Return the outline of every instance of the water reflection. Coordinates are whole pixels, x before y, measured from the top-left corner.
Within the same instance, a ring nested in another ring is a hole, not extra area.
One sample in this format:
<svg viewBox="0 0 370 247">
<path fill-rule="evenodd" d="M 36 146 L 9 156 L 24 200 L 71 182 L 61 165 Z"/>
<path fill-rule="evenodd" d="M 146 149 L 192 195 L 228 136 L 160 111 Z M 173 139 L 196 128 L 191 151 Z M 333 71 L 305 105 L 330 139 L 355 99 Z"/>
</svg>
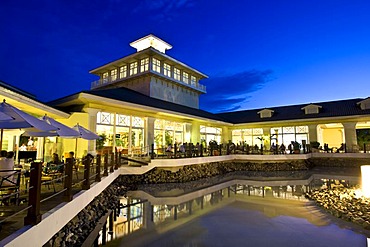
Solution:
<svg viewBox="0 0 370 247">
<path fill-rule="evenodd" d="M 149 244 L 155 246 L 153 239 L 162 239 L 163 245 L 163 237 L 176 227 L 176 232 L 188 223 L 202 220 L 205 216 L 224 208 L 232 209 L 229 217 L 240 207 L 250 214 L 255 215 L 258 211 L 260 222 L 264 222 L 264 217 L 277 219 L 276 217 L 291 224 L 293 218 L 280 218 L 284 216 L 306 220 L 315 226 L 331 226 L 330 222 L 313 206 L 308 206 L 304 193 L 316 188 L 321 188 L 337 186 L 350 186 L 358 184 L 358 176 L 315 174 L 294 179 L 258 178 L 243 177 L 239 175 L 230 179 L 216 178 L 181 184 L 169 184 L 141 186 L 138 191 L 130 191 L 127 198 L 121 198 L 121 209 L 115 216 L 115 221 L 108 227 L 109 231 L 105 232 L 107 241 L 114 239 L 120 239 L 114 241 L 116 245 L 120 242 L 130 246 L 145 246 Z M 176 246 L 202 246 L 199 241 L 189 239 L 189 233 L 185 234 L 184 243 L 177 242 Z M 225 225 L 233 225 L 226 220 Z M 172 242 L 166 245 L 173 246 Z M 337 234 L 339 229 L 334 229 Z M 171 238 L 167 236 L 165 241 Z M 231 244 L 236 244 L 235 240 Z M 304 244 L 300 246 L 310 246 Z"/>
</svg>

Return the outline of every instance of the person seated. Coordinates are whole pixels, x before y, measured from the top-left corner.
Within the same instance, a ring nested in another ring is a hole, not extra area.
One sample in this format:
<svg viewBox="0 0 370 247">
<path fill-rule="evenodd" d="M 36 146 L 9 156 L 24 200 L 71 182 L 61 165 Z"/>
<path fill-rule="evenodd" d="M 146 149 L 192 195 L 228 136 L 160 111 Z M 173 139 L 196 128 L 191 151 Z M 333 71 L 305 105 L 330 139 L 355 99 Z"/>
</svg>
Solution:
<svg viewBox="0 0 370 247">
<path fill-rule="evenodd" d="M 59 158 L 59 155 L 57 153 L 53 153 L 51 161 L 47 163 L 47 166 L 49 171 L 62 172 L 64 171 L 64 166 Z"/>
<path fill-rule="evenodd" d="M 179 146 L 177 154 L 178 157 L 185 157 L 186 155 L 185 156 L 186 150 L 186 145 L 187 144 L 183 143 L 180 145 Z"/>
<path fill-rule="evenodd" d="M 172 156 L 173 150 L 172 151 L 173 147 L 172 149 L 172 144 L 169 144 L 165 152 L 166 152 L 167 156 L 170 157 Z"/>
</svg>

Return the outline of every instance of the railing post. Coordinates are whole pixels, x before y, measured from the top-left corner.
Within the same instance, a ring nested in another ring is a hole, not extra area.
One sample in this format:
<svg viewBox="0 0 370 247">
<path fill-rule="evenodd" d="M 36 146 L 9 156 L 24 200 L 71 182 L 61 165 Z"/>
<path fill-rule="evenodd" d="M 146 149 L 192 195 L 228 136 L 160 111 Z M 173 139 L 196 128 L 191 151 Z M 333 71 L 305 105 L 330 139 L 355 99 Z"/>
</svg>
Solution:
<svg viewBox="0 0 370 247">
<path fill-rule="evenodd" d="M 220 144 L 219 147 L 219 154 L 221 157 L 222 153 L 222 146 L 224 145 Z"/>
<path fill-rule="evenodd" d="M 114 160 L 115 156 L 113 152 L 111 155 L 111 162 L 110 171 L 108 172 L 112 172 L 110 173 L 114 172 L 114 162 L 115 164 Z"/>
<path fill-rule="evenodd" d="M 90 189 L 90 183 L 89 179 L 90 175 L 90 166 L 91 160 L 88 156 L 84 158 L 82 162 L 83 162 L 84 168 L 84 180 L 82 184 L 82 190 L 86 190 Z"/>
<path fill-rule="evenodd" d="M 177 144 L 174 144 L 174 158 L 177 158 Z"/>
<path fill-rule="evenodd" d="M 111 233 L 109 234 L 113 233 L 113 211 L 112 211 L 109 216 L 109 229 L 108 233 Z"/>
<path fill-rule="evenodd" d="M 24 219 L 24 225 L 35 225 L 41 222 L 40 206 L 41 192 L 41 181 L 42 163 L 40 162 L 33 162 L 32 164 L 31 162 L 30 175 L 30 186 L 29 193 L 28 206 L 31 206 L 28 210 L 27 216 Z"/>
<path fill-rule="evenodd" d="M 118 164 L 119 160 L 118 157 L 118 152 L 116 152 L 115 155 L 115 161 L 114 166 L 114 170 L 117 170 L 118 168 Z"/>
<path fill-rule="evenodd" d="M 103 176 L 108 176 L 108 154 L 105 154 L 104 157 L 104 171 Z"/>
<path fill-rule="evenodd" d="M 66 202 L 68 202 L 72 201 L 73 198 L 72 193 L 72 187 L 73 169 L 73 158 L 66 158 L 65 171 L 64 185 L 64 189 L 66 189 L 63 196 L 63 200 Z"/>
<path fill-rule="evenodd" d="M 155 155 L 154 154 L 154 144 L 155 143 L 151 144 L 151 151 L 150 156 L 151 154 L 151 159 L 154 159 Z"/>
<path fill-rule="evenodd" d="M 107 225 L 105 224 L 103 224 L 102 235 L 102 245 L 105 245 L 106 243 L 107 228 Z"/>
<path fill-rule="evenodd" d="M 96 182 L 100 182 L 101 180 L 101 170 L 100 172 L 101 166 L 101 156 L 102 155 L 98 154 L 96 160 L 96 173 L 95 180 Z"/>
</svg>

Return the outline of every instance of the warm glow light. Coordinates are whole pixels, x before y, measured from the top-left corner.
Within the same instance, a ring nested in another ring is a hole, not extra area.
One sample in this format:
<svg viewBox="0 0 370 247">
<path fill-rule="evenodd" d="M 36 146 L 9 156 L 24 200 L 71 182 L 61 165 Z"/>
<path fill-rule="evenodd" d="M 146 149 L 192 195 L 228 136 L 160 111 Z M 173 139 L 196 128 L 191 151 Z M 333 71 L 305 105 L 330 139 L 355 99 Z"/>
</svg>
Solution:
<svg viewBox="0 0 370 247">
<path fill-rule="evenodd" d="M 159 51 L 163 53 L 165 53 L 165 51 L 170 49 L 173 47 L 166 42 L 151 34 L 149 35 L 144 37 L 140 39 L 130 43 L 130 47 L 131 46 L 137 49 L 137 53 L 138 52 L 147 48 L 152 47 Z"/>
<path fill-rule="evenodd" d="M 361 170 L 362 188 L 363 196 L 369 198 L 370 196 L 370 165 L 364 165 L 366 166 L 361 166 Z"/>
</svg>

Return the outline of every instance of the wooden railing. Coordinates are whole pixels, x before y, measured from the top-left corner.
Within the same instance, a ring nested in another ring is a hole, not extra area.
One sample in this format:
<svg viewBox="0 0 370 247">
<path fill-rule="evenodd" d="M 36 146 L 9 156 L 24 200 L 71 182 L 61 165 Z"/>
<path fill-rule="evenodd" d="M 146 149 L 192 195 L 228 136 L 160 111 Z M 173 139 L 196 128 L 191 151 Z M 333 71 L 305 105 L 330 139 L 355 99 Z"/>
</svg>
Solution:
<svg viewBox="0 0 370 247">
<path fill-rule="evenodd" d="M 56 177 L 49 181 L 42 183 L 43 171 L 42 162 L 32 162 L 29 171 L 29 182 L 27 181 L 27 187 L 26 191 L 18 191 L 19 194 L 26 192 L 28 192 L 28 198 L 27 196 L 28 206 L 24 207 L 19 206 L 19 211 L 0 220 L 0 230 L 3 223 L 20 214 L 27 212 L 26 216 L 24 218 L 24 226 L 31 225 L 35 225 L 41 222 L 42 216 L 40 209 L 41 209 L 41 203 L 44 203 L 61 194 L 63 194 L 61 201 L 68 202 L 73 201 L 73 188 L 79 185 L 81 190 L 89 190 L 92 182 L 100 182 L 102 177 L 106 176 L 110 173 L 119 168 L 121 162 L 119 158 L 119 154 L 112 153 L 110 158 L 107 154 L 102 157 L 98 154 L 94 162 L 94 158 L 87 156 L 82 160 L 83 168 L 83 179 L 76 182 L 78 183 L 73 183 L 73 172 L 79 172 L 73 169 L 75 160 L 71 158 L 67 158 L 64 167 L 64 172 L 62 176 Z M 42 199 L 42 192 L 41 187 L 47 183 L 54 183 L 57 181 L 63 181 L 63 188 L 59 191 L 55 191 L 51 196 Z"/>
</svg>

